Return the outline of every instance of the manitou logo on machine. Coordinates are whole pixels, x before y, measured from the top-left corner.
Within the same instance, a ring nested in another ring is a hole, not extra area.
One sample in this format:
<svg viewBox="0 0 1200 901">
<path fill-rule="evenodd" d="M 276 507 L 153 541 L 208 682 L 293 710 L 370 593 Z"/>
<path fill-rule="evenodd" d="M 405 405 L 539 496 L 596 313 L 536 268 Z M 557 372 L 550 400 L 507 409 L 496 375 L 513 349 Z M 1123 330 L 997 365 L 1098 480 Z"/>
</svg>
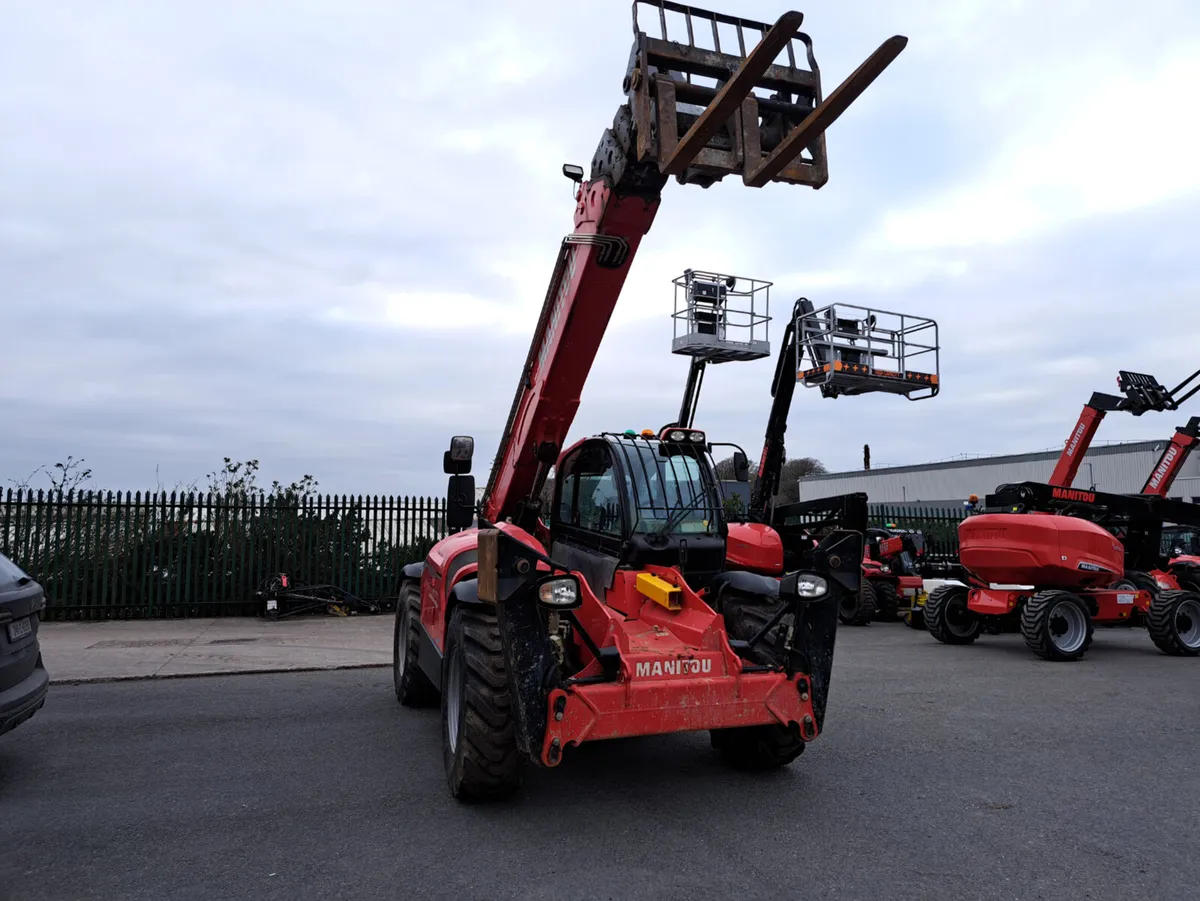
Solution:
<svg viewBox="0 0 1200 901">
<path fill-rule="evenodd" d="M 1086 423 L 1080 422 L 1069 440 L 1066 450 L 1066 457 L 1073 457 L 1084 434 L 1087 427 Z"/>
<path fill-rule="evenodd" d="M 1095 503 L 1095 493 L 1081 490 L 1054 487 L 1053 492 L 1053 497 L 1060 500 L 1073 501 L 1088 503 Z"/>
<path fill-rule="evenodd" d="M 1153 489 L 1158 489 L 1163 480 L 1170 468 L 1173 461 L 1178 454 L 1178 448 L 1173 444 L 1167 451 L 1152 475 L 1148 486 Z"/>
<path fill-rule="evenodd" d="M 712 659 L 679 658 L 674 660 L 656 661 L 640 661 L 636 663 L 635 672 L 636 676 L 640 678 L 662 676 L 699 675 L 710 673 L 712 669 Z"/>
</svg>

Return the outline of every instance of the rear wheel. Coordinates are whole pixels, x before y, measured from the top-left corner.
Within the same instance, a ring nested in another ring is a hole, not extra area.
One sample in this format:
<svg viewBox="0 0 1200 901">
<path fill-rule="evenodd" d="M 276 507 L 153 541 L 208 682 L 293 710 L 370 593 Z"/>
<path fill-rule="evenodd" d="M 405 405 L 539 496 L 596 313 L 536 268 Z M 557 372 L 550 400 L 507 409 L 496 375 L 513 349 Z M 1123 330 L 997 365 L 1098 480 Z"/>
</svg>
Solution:
<svg viewBox="0 0 1200 901">
<path fill-rule="evenodd" d="M 410 707 L 432 707 L 438 703 L 438 691 L 418 665 L 418 655 L 420 640 L 420 598 L 419 587 L 410 581 L 402 585 L 398 599 L 395 617 L 393 666 L 394 687 L 397 698 L 402 705 Z"/>
<path fill-rule="evenodd" d="M 840 595 L 838 602 L 838 620 L 845 625 L 861 626 L 869 624 L 874 617 L 878 608 L 875 589 L 873 583 L 868 579 L 862 578 L 860 585 L 860 591 L 856 594 L 845 592 Z"/>
<path fill-rule="evenodd" d="M 491 611 L 460 605 L 452 613 L 447 631 L 441 710 L 443 751 L 447 779 L 452 796 L 464 801 L 497 799 L 512 794 L 521 785 L 521 761 L 514 730 L 512 704 L 496 615 Z"/>
<path fill-rule="evenodd" d="M 1159 592 L 1150 605 L 1146 622 L 1148 632 L 1155 645 L 1164 653 L 1174 656 L 1200 656 L 1200 594 L 1193 591 L 1164 590 Z"/>
<path fill-rule="evenodd" d="M 982 625 L 980 616 L 968 608 L 969 591 L 965 586 L 951 585 L 942 585 L 929 594 L 924 606 L 923 619 L 928 632 L 939 642 L 957 645 L 972 643 L 979 637 Z"/>
<path fill-rule="evenodd" d="M 1094 628 L 1088 609 L 1077 595 L 1064 591 L 1044 591 L 1036 594 L 1025 602 L 1020 619 L 1021 630 L 1027 645 L 1039 658 L 1052 661 L 1070 661 L 1080 659 L 1091 644 Z"/>
<path fill-rule="evenodd" d="M 800 736 L 798 726 L 787 727 L 782 724 L 766 724 L 753 726 L 710 730 L 710 742 L 724 763 L 738 769 L 760 771 L 780 768 L 789 764 L 804 751 L 805 743 Z M 771 599 L 738 595 L 725 595 L 720 606 L 729 639 L 748 641 L 779 612 L 782 603 Z M 789 613 L 749 651 L 749 658 L 757 664 L 777 666 L 783 663 L 781 627 L 785 632 L 792 618 Z"/>
<path fill-rule="evenodd" d="M 877 618 L 892 621 L 897 618 L 900 604 L 900 596 L 895 585 L 887 581 L 880 580 L 871 583 L 875 593 L 875 598 L 877 609 Z"/>
</svg>

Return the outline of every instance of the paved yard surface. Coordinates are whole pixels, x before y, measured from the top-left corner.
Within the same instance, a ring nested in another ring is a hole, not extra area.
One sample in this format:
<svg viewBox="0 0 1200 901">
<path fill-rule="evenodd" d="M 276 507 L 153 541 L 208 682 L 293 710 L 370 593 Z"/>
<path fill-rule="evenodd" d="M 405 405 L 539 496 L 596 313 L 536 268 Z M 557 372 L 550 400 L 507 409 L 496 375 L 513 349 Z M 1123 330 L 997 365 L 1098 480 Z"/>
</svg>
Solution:
<svg viewBox="0 0 1200 901">
<path fill-rule="evenodd" d="M 40 624 L 39 640 L 52 682 L 68 682 L 319 669 L 332 669 L 391 664 L 394 616 L 387 614 L 344 617 L 313 615 L 290 616 L 275 622 L 249 617 L 86 622 L 50 622 Z"/>
<path fill-rule="evenodd" d="M 441 771 L 436 713 L 412 713 L 395 704 L 387 669 L 58 686 L 36 719 L 0 741 L 0 897 L 7 901 L 397 899 L 624 899 L 641 898 L 834 899 L 1192 899 L 1200 897 L 1200 662 L 1159 655 L 1142 633 L 1102 632 L 1087 660 L 1073 665 L 1043 664 L 1028 656 L 1017 637 L 987 638 L 971 649 L 948 648 L 895 624 L 841 630 L 828 731 L 790 770 L 760 778 L 728 772 L 714 762 L 704 736 L 674 736 L 592 746 L 570 753 L 559 770 L 535 773 L 514 804 L 467 808 L 449 800 Z"/>
</svg>

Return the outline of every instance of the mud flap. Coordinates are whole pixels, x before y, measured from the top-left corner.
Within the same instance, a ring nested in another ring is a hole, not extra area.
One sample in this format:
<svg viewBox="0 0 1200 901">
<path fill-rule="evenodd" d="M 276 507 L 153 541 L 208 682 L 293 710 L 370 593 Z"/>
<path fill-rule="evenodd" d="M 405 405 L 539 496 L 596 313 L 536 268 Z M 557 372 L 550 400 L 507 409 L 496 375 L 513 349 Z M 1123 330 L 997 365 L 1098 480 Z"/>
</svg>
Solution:
<svg viewBox="0 0 1200 901">
<path fill-rule="evenodd" d="M 829 534 L 812 552 L 812 569 L 828 578 L 830 592 L 818 601 L 805 603 L 797 597 L 794 601 L 802 604 L 796 618 L 788 669 L 792 672 L 806 672 L 811 679 L 813 713 L 818 729 L 822 728 L 831 679 L 837 624 L 838 599 L 842 592 L 857 593 L 860 586 L 863 539 L 859 532 L 840 531 Z"/>
<path fill-rule="evenodd" d="M 518 749 L 532 764 L 542 765 L 541 754 L 545 736 L 549 693 L 558 683 L 557 668 L 536 599 L 536 586 L 540 577 L 547 574 L 536 569 L 536 562 L 543 556 L 500 530 L 481 530 L 479 534 L 480 564 L 478 582 L 480 599 L 495 604 L 508 681 L 512 695 L 515 735 Z"/>
</svg>

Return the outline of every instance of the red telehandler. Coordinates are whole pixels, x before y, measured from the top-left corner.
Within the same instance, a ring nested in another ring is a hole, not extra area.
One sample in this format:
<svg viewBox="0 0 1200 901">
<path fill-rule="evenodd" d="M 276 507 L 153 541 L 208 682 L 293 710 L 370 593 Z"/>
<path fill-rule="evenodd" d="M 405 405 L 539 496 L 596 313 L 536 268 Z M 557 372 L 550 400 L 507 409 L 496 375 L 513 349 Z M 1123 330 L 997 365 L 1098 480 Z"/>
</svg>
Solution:
<svg viewBox="0 0 1200 901">
<path fill-rule="evenodd" d="M 787 765 L 821 732 L 836 634 L 836 595 L 857 590 L 861 535 L 848 530 L 830 536 L 783 580 L 760 578 L 760 593 L 716 609 L 706 601 L 725 574 L 726 523 L 707 436 L 693 428 L 602 433 L 564 446 L 583 386 L 639 244 L 652 224 L 668 178 L 705 187 L 735 173 L 751 188 L 774 181 L 819 188 L 828 181 L 824 131 L 903 49 L 906 38 L 891 37 L 837 89 L 823 98 L 810 38 L 799 31 L 801 13 L 785 12 L 773 26 L 661 0 L 640 0 L 633 5 L 634 42 L 623 86 L 626 98 L 601 140 L 586 181 L 581 167 L 563 167 L 575 183 L 575 231 L 563 241 L 483 497 L 476 509 L 471 465 L 473 438 L 457 435 L 443 458 L 449 479 L 447 521 L 453 534 L 434 545 L 424 562 L 404 568 L 397 607 L 394 662 L 395 691 L 402 705 L 440 705 L 445 771 L 451 794 L 461 800 L 501 797 L 518 788 L 525 765 L 557 767 L 566 749 L 586 741 L 681 731 L 709 730 L 714 748 L 732 765 L 760 769 Z M 639 26 L 640 7 L 663 27 L 655 38 Z M 541 509 L 542 488 L 554 467 L 551 509 Z M 669 16 L 681 27 L 667 35 Z"/>
<path fill-rule="evenodd" d="M 831 528 L 852 530 L 865 535 L 860 591 L 841 594 L 838 613 L 841 624 L 862 626 L 877 618 L 894 619 L 907 599 L 910 610 L 924 585 L 915 565 L 925 545 L 920 533 L 867 527 L 866 495 L 858 493 L 776 506 L 785 460 L 785 433 L 796 384 L 819 387 L 824 398 L 883 392 L 918 400 L 935 397 L 940 389 L 938 329 L 934 319 L 841 303 L 818 309 L 807 297 L 796 299 L 782 338 L 771 386 L 771 402 L 757 477 L 742 509 L 730 515 L 741 524 L 726 548 L 728 569 L 778 576 L 785 570 L 785 558 L 816 545 L 818 536 Z M 676 279 L 673 353 L 691 357 L 681 409 L 672 426 L 692 428 L 707 365 L 769 357 L 770 282 L 690 269 Z M 732 581 L 724 590 L 737 591 Z"/>
<path fill-rule="evenodd" d="M 945 584 L 930 593 L 924 612 L 927 629 L 936 640 L 949 644 L 973 643 L 983 631 L 1020 630 L 1029 648 L 1042 659 L 1060 661 L 1079 660 L 1090 646 L 1095 625 L 1145 625 L 1158 649 L 1175 656 L 1200 656 L 1200 596 L 1190 559 L 1166 560 L 1162 549 L 1165 524 L 1200 527 L 1200 506 L 1165 499 L 1165 494 L 1196 439 L 1200 418 L 1178 430 L 1138 495 L 1111 494 L 1071 487 L 1083 458 L 1105 413 L 1121 409 L 1139 416 L 1148 411 L 1175 410 L 1200 388 L 1184 391 L 1200 371 L 1169 391 L 1151 376 L 1122 371 L 1117 382 L 1125 397 L 1094 394 L 1068 438 L 1049 482 L 1002 485 L 986 498 L 984 512 L 959 524 L 960 561 L 971 585 Z"/>
</svg>

